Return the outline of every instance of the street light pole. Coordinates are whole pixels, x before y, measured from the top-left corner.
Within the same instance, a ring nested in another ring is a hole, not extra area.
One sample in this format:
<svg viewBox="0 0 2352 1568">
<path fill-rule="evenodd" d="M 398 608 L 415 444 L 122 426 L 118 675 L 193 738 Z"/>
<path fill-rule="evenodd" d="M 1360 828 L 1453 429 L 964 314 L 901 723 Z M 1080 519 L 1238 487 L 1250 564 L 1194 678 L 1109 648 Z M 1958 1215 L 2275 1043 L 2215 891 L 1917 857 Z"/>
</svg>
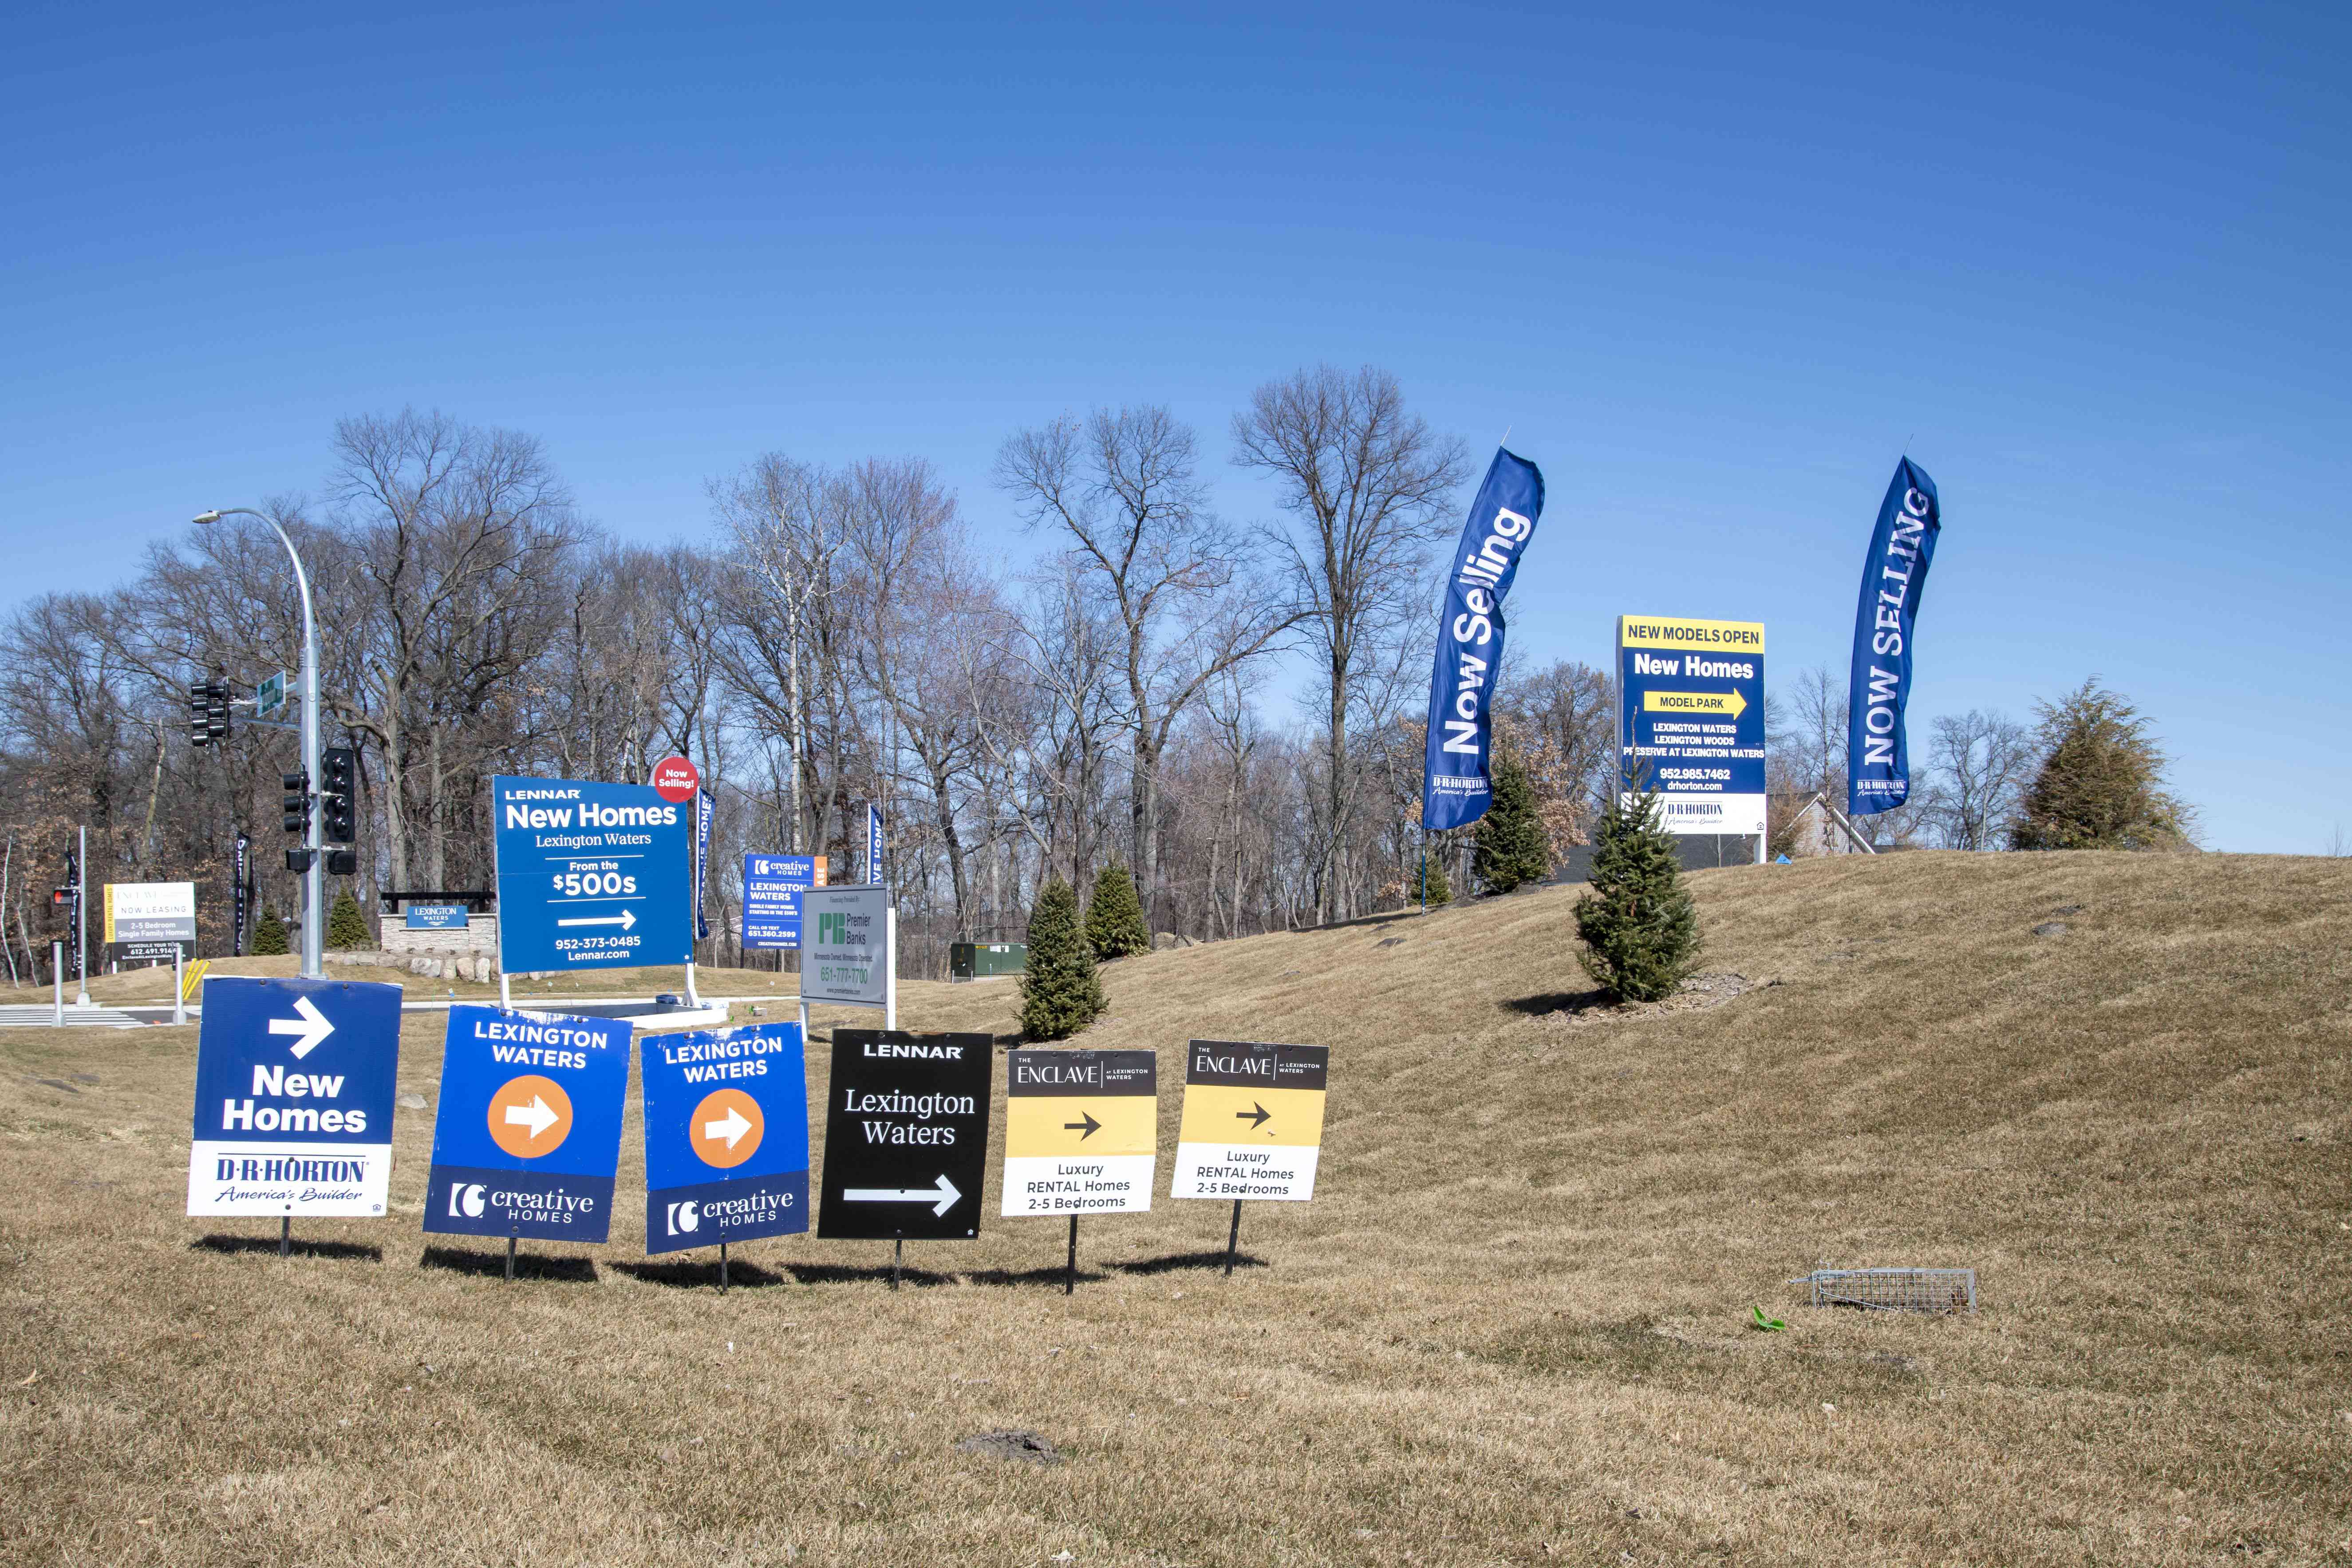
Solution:
<svg viewBox="0 0 2352 1568">
<path fill-rule="evenodd" d="M 320 688 L 311 593 L 306 572 L 293 541 L 277 520 L 261 511 L 242 508 L 209 510 L 192 520 L 198 525 L 210 525 L 227 516 L 244 515 L 269 523 L 285 545 L 296 576 L 302 617 L 300 748 L 305 790 L 303 844 L 309 859 L 302 879 L 300 974 L 309 978 L 323 978 L 324 866 L 319 791 L 320 759 Z"/>
</svg>

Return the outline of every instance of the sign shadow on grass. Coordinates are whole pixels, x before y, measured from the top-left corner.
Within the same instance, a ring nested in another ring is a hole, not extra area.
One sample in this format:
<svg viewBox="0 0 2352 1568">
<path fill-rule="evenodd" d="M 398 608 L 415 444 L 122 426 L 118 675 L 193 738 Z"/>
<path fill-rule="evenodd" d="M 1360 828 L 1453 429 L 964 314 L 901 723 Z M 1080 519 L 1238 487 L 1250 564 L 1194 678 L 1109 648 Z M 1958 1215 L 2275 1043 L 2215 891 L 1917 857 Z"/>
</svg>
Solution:
<svg viewBox="0 0 2352 1568">
<path fill-rule="evenodd" d="M 688 1259 L 610 1262 L 609 1267 L 641 1281 L 670 1288 L 716 1289 L 719 1282 L 719 1263 L 714 1257 L 707 1261 Z M 786 1283 L 784 1275 L 736 1258 L 729 1261 L 727 1279 L 730 1288 L 772 1287 Z"/>
<path fill-rule="evenodd" d="M 1222 1271 L 1226 1266 L 1228 1253 L 1220 1249 L 1176 1254 L 1150 1258 L 1115 1262 L 1108 1266 L 1126 1274 L 1150 1276 L 1182 1270 L 1213 1269 Z M 1234 1267 L 1260 1268 L 1271 1267 L 1266 1261 L 1246 1252 L 1238 1252 L 1234 1257 Z"/>
<path fill-rule="evenodd" d="M 974 1285 L 998 1287 L 1048 1286 L 1059 1290 L 1069 1277 L 1066 1265 L 1055 1265 L 1048 1268 L 1017 1270 L 993 1268 L 971 1271 L 963 1276 L 967 1282 Z M 1108 1277 L 1104 1274 L 1081 1266 L 1075 1275 L 1078 1283 L 1099 1282 Z"/>
<path fill-rule="evenodd" d="M 514 1278 L 593 1284 L 598 1278 L 594 1262 L 585 1258 L 550 1256 L 519 1251 L 514 1259 Z M 426 1247 L 420 1258 L 418 1267 L 445 1269 L 468 1275 L 506 1278 L 507 1258 L 503 1252 L 480 1252 L 448 1247 Z"/>
<path fill-rule="evenodd" d="M 866 1283 L 879 1283 L 887 1288 L 894 1272 L 888 1265 L 871 1267 L 790 1263 L 783 1266 L 796 1282 L 804 1285 Z M 903 1285 L 926 1288 L 956 1284 L 961 1276 L 906 1267 L 898 1272 Z"/>
<path fill-rule="evenodd" d="M 382 1262 L 382 1248 L 373 1245 L 321 1240 L 306 1240 L 298 1237 L 290 1242 L 289 1256 L 332 1259 Z M 190 1249 L 209 1251 L 222 1254 L 261 1253 L 277 1256 L 280 1246 L 279 1237 L 209 1234 L 189 1243 Z"/>
</svg>

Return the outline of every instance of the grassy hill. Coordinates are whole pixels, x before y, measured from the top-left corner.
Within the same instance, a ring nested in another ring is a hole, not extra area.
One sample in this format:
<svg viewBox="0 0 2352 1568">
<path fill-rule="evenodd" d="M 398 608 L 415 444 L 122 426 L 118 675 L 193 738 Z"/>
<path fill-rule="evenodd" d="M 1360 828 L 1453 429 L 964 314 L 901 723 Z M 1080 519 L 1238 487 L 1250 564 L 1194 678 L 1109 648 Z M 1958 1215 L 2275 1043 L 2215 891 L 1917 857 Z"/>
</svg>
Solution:
<svg viewBox="0 0 2352 1568">
<path fill-rule="evenodd" d="M 1079 1042 L 1161 1052 L 1163 1169 L 1152 1215 L 1087 1221 L 1078 1295 L 1059 1295 L 1060 1223 L 988 1220 L 978 1242 L 909 1247 L 910 1288 L 889 1293 L 887 1247 L 787 1238 L 738 1248 L 735 1292 L 718 1298 L 705 1260 L 644 1262 L 635 1119 L 626 1131 L 613 1246 L 526 1245 L 531 1278 L 504 1286 L 496 1253 L 428 1247 L 416 1226 L 432 1116 L 402 1113 L 390 1221 L 298 1224 L 299 1256 L 279 1262 L 268 1223 L 182 1219 L 194 1030 L 1 1033 L 0 1560 L 14 1563 L 2352 1563 L 2351 863 L 2270 858 L 1915 855 L 1699 874 L 1707 970 L 1756 983 L 1627 1017 L 1591 1006 L 1569 934 L 1570 891 L 1140 957 L 1107 970 L 1111 1013 Z M 1319 1197 L 1247 1210 L 1237 1277 L 1215 1271 L 1227 1209 L 1164 1197 L 1187 1037 L 1302 1040 L 1334 1050 Z M 1820 1264 L 1975 1267 L 1983 1310 L 1933 1320 L 1808 1309 L 1789 1279 Z M 1012 985 L 907 986 L 910 1026 L 1013 1030 Z M 957 1449 L 958 1439 L 1003 1426 L 1037 1430 L 1067 1456 L 1051 1469 Z M 404 1036 L 403 1089 L 436 1095 L 438 1020 L 418 1017 Z M 1775 1335 L 1743 1326 L 1755 1304 L 1789 1321 Z"/>
</svg>

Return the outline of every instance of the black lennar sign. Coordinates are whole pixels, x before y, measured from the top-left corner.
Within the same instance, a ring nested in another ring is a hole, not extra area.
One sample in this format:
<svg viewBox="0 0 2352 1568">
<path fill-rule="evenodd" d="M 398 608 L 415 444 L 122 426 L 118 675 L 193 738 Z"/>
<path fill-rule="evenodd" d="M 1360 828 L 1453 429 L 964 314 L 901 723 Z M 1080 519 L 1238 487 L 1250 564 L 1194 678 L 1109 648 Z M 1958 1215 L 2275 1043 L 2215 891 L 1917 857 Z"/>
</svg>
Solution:
<svg viewBox="0 0 2352 1568">
<path fill-rule="evenodd" d="M 818 1236 L 826 1239 L 966 1238 L 978 1234 L 986 1156 L 993 1041 L 988 1034 L 919 1034 L 836 1027 L 834 1034 Z"/>
</svg>

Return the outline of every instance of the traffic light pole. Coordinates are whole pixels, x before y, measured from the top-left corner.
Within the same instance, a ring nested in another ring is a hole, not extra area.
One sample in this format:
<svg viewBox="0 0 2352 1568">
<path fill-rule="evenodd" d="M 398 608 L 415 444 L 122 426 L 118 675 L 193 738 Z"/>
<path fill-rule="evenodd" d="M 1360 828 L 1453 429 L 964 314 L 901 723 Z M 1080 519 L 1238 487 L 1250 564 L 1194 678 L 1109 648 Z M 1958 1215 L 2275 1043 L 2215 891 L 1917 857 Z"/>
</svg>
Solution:
<svg viewBox="0 0 2352 1568">
<path fill-rule="evenodd" d="M 305 793 L 305 829 L 301 839 L 309 856 L 301 881 L 300 973 L 308 978 L 323 978 L 324 874 L 319 790 L 320 753 L 320 686 L 311 593 L 303 563 L 292 540 L 274 518 L 252 509 L 230 508 L 204 512 L 194 521 L 205 525 L 233 514 L 256 518 L 270 524 L 285 545 L 296 576 L 303 624 L 300 737 Z"/>
</svg>

